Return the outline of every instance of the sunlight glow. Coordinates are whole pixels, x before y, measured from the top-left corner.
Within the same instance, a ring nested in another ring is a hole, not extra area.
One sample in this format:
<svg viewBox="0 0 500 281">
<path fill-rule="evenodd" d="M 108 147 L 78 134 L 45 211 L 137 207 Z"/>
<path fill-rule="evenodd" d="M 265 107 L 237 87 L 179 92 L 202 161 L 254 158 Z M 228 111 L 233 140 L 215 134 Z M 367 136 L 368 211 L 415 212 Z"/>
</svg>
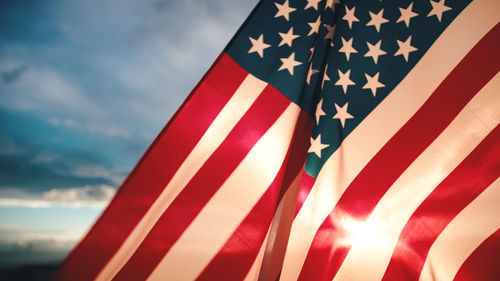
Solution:
<svg viewBox="0 0 500 281">
<path fill-rule="evenodd" d="M 362 245 L 375 251 L 378 249 L 384 248 L 390 245 L 390 242 L 384 230 L 384 224 L 383 222 L 371 219 L 364 220 L 358 220 L 348 216 L 344 216 L 339 219 L 337 224 L 343 231 L 343 236 L 338 242 L 343 246 Z"/>
</svg>

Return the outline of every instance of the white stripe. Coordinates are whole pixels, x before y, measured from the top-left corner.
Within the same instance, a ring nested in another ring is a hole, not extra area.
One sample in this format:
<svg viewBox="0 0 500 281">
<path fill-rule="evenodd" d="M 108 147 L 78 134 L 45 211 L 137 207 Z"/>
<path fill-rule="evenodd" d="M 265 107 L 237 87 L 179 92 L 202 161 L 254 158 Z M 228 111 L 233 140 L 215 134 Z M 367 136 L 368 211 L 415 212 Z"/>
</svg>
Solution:
<svg viewBox="0 0 500 281">
<path fill-rule="evenodd" d="M 381 280 L 388 265 L 401 232 L 413 213 L 438 184 L 451 173 L 500 121 L 500 103 L 496 102 L 500 87 L 500 74 L 497 74 L 466 106 L 439 137 L 416 159 L 398 179 L 381 199 L 367 221 L 358 223 L 366 236 L 359 235 L 352 245 L 351 249 L 334 280 L 367 281 L 374 281 Z"/>
<path fill-rule="evenodd" d="M 383 145 L 403 126 L 434 91 L 441 82 L 468 52 L 498 21 L 499 16 L 498 7 L 498 1 L 483 1 L 479 0 L 471 3 L 443 33 L 409 74 L 375 110 L 347 137 L 339 148 L 327 161 L 320 172 L 314 185 L 302 208 L 293 223 L 282 273 L 281 280 L 296 280 L 299 275 L 307 254 L 316 232 L 323 221 L 333 209 L 342 194 L 354 178 Z"/>
<path fill-rule="evenodd" d="M 261 269 L 262 263 L 264 257 L 266 245 L 269 238 L 269 232 L 270 228 L 269 228 L 264 241 L 263 242 L 259 250 L 258 254 L 246 276 L 245 275 L 244 281 L 257 281 L 259 277 L 259 273 Z"/>
<path fill-rule="evenodd" d="M 273 219 L 271 230 L 270 240 L 266 246 L 266 252 L 263 260 L 263 264 L 259 276 L 259 281 L 275 281 L 281 270 L 286 249 L 288 239 L 295 212 L 297 201 L 297 197 L 299 192 L 304 169 L 302 168 L 292 182 L 282 199 Z"/>
<path fill-rule="evenodd" d="M 286 245 L 287 244 L 280 239 L 288 239 L 280 236 L 284 233 L 282 232 L 288 233 L 292 220 L 301 179 L 303 174 L 303 166 L 290 185 L 280 201 L 265 239 L 260 249 L 257 257 L 254 261 L 251 268 L 245 277 L 244 281 L 270 280 L 274 281 L 278 275 L 282 264 L 282 260 L 276 265 L 277 260 L 282 259 Z M 273 278 L 269 278 L 268 276 L 273 276 Z M 266 266 L 262 266 L 265 262 Z M 282 247 L 284 249 L 278 249 Z"/>
<path fill-rule="evenodd" d="M 419 281 L 431 281 L 435 280 L 444 281 L 452 281 L 461 266 L 470 255 L 483 241 L 500 228 L 500 179 L 498 179 L 484 191 L 480 195 L 455 217 L 439 236 L 430 249 L 427 260 L 426 260 Z"/>
<path fill-rule="evenodd" d="M 234 94 L 215 119 L 191 152 L 174 175 L 157 199 L 151 206 L 145 215 L 127 238 L 120 248 L 108 262 L 95 279 L 97 281 L 111 280 L 130 258 L 135 251 L 159 218 L 211 155 L 223 141 L 234 127 L 248 110 L 264 89 L 267 84 L 261 80 L 249 74 L 244 80 Z"/>
<path fill-rule="evenodd" d="M 300 110 L 296 104 L 290 103 L 287 108 L 272 126 L 255 145 L 234 171 L 228 178 L 177 241 L 151 274 L 147 280 L 164 280 L 166 276 L 174 276 L 178 280 L 194 280 L 218 252 L 265 192 L 276 176 L 286 156 Z"/>
</svg>

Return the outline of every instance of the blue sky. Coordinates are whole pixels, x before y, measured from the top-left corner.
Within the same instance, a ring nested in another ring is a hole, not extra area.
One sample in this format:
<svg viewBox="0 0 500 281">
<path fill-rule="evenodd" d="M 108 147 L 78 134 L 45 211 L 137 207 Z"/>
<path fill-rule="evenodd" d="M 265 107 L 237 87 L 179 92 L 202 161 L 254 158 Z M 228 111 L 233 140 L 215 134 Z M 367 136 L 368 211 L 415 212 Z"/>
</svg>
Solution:
<svg viewBox="0 0 500 281">
<path fill-rule="evenodd" d="M 80 238 L 100 213 L 116 189 L 144 152 L 157 134 L 224 47 L 250 12 L 257 0 L 156 1 L 108 0 L 67 1 L 57 0 L 17 0 L 13 1 L 0 1 L 0 267 L 25 263 L 59 261 Z"/>
</svg>

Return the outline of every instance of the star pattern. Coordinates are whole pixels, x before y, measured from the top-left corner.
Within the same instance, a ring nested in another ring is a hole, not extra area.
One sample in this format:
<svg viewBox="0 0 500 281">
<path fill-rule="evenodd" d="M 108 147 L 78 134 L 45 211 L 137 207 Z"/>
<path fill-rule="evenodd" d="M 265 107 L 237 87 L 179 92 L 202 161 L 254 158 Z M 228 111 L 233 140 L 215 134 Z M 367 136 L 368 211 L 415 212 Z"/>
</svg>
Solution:
<svg viewBox="0 0 500 281">
<path fill-rule="evenodd" d="M 380 32 L 381 25 L 384 23 L 386 23 L 390 21 L 384 18 L 383 19 L 383 15 L 384 9 L 382 9 L 376 14 L 369 12 L 371 19 L 366 25 L 369 26 L 373 26 L 376 28 L 377 32 Z"/>
<path fill-rule="evenodd" d="M 251 53 L 256 52 L 262 59 L 264 55 L 264 49 L 268 48 L 271 46 L 268 44 L 264 43 L 263 34 L 262 34 L 257 38 L 259 39 L 255 39 L 251 37 L 249 37 L 249 38 L 251 42 L 252 46 L 248 52 L 249 53 Z"/>
<path fill-rule="evenodd" d="M 336 102 L 335 104 L 334 103 L 335 107 L 337 113 L 333 116 L 333 119 L 337 119 L 340 121 L 343 128 L 345 127 L 345 122 L 347 119 L 351 119 L 355 117 L 353 116 L 347 112 L 348 108 L 348 103 L 345 103 L 344 106 L 340 107 Z"/>
<path fill-rule="evenodd" d="M 294 67 L 299 65 L 302 64 L 302 63 L 295 60 L 295 53 L 293 52 L 289 57 L 285 58 L 281 58 L 282 64 L 280 68 L 277 70 L 280 71 L 286 69 L 287 69 L 292 76 L 294 73 Z"/>
<path fill-rule="evenodd" d="M 290 13 L 295 11 L 296 9 L 289 6 L 289 0 L 284 0 L 286 1 L 282 4 L 275 3 L 275 5 L 278 9 L 278 10 L 275 15 L 275 18 L 281 17 L 281 16 L 285 18 L 288 22 L 290 19 Z"/>
<path fill-rule="evenodd" d="M 404 21 L 407 27 L 409 27 L 410 23 L 410 20 L 414 17 L 418 16 L 418 13 L 416 13 L 412 11 L 413 7 L 413 3 L 411 3 L 406 9 L 400 8 L 399 8 L 401 15 L 396 22 L 398 23 Z"/>
<path fill-rule="evenodd" d="M 325 11 L 328 7 L 329 8 L 333 10 L 335 9 L 335 5 L 334 7 L 335 4 L 340 4 L 340 0 L 327 0 L 325 7 Z"/>
<path fill-rule="evenodd" d="M 281 46 L 285 44 L 286 44 L 290 47 L 292 47 L 292 41 L 300 36 L 298 35 L 293 34 L 293 27 L 291 27 L 287 33 L 283 33 L 279 32 L 279 36 L 280 35 L 282 39 L 279 45 L 277 46 Z"/>
<path fill-rule="evenodd" d="M 377 64 L 379 55 L 380 56 L 386 54 L 386 52 L 382 50 L 381 49 L 381 40 L 380 40 L 374 45 L 370 44 L 372 43 L 367 42 L 367 47 L 368 45 L 369 51 L 363 56 L 368 57 L 372 57 L 375 64 Z"/>
<path fill-rule="evenodd" d="M 355 84 L 350 78 L 350 74 L 351 70 L 350 69 L 344 73 L 338 69 L 339 78 L 335 84 L 335 85 L 342 86 L 344 93 L 347 94 L 347 90 L 348 86 L 352 85 L 356 85 Z"/>
<path fill-rule="evenodd" d="M 311 76 L 319 72 L 319 70 L 313 69 L 312 70 L 312 65 L 311 63 L 306 79 L 307 84 L 310 85 Z"/>
<path fill-rule="evenodd" d="M 406 59 L 404 60 L 408 61 L 410 51 L 411 52 L 413 52 L 419 50 L 411 45 L 411 36 L 409 36 L 406 41 L 402 42 L 404 41 L 397 40 L 397 45 L 398 43 L 399 48 L 395 54 L 395 56 L 400 55 L 401 55 Z"/>
<path fill-rule="evenodd" d="M 347 42 L 343 37 L 341 38 L 342 42 L 342 46 L 339 50 L 339 52 L 343 52 L 345 55 L 348 62 L 351 54 L 354 53 L 357 53 L 357 49 L 356 51 L 352 46 L 353 42 L 353 38 L 350 38 Z"/>
<path fill-rule="evenodd" d="M 335 26 L 332 26 L 325 24 L 325 29 L 326 27 L 328 31 L 324 38 L 327 39 L 333 39 L 334 32 L 335 28 Z"/>
<path fill-rule="evenodd" d="M 351 9 L 348 8 L 346 4 L 345 9 L 346 13 L 342 19 L 347 21 L 350 29 L 352 29 L 352 24 L 355 22 L 359 22 L 359 19 L 354 15 L 356 7 L 354 7 Z"/>
<path fill-rule="evenodd" d="M 259 18 L 256 24 L 252 18 L 228 48 L 229 55 L 246 70 L 273 86 L 291 100 L 313 116 L 313 138 L 305 170 L 315 177 L 323 164 L 349 134 L 402 81 L 425 53 L 431 44 L 460 12 L 466 3 L 449 0 L 404 1 L 403 5 L 394 5 L 394 1 L 346 1 L 341 3 L 337 0 L 274 0 L 262 2 L 251 16 Z"/>
<path fill-rule="evenodd" d="M 305 8 L 304 9 L 306 10 L 310 8 L 312 8 L 316 10 L 318 10 L 318 6 L 319 2 L 323 1 L 321 0 L 307 0 L 308 3 L 307 4 Z"/>
<path fill-rule="evenodd" d="M 328 64 L 325 69 L 325 71 L 323 77 L 321 88 L 323 89 L 324 85 L 326 81 L 330 81 L 330 79 L 327 74 Z"/>
<path fill-rule="evenodd" d="M 322 116 L 326 116 L 326 114 L 323 110 L 322 108 L 323 106 L 323 99 L 321 99 L 318 104 L 316 109 L 315 116 L 316 124 L 319 124 L 320 117 Z"/>
<path fill-rule="evenodd" d="M 314 54 L 315 47 L 314 46 L 309 49 L 310 53 L 310 55 L 308 61 L 309 62 L 310 62 Z"/>
<path fill-rule="evenodd" d="M 432 9 L 427 16 L 427 17 L 436 16 L 439 22 L 441 22 L 442 16 L 443 13 L 447 11 L 451 10 L 451 8 L 445 5 L 445 0 L 440 0 L 439 2 L 435 2 L 431 0 L 430 2 L 432 6 Z"/>
<path fill-rule="evenodd" d="M 307 36 L 309 36 L 316 33 L 316 35 L 319 31 L 319 30 L 321 23 L 321 19 L 319 15 L 317 19 L 315 22 L 311 22 L 307 24 L 311 27 L 309 28 L 311 28 Z"/>
<path fill-rule="evenodd" d="M 365 74 L 366 80 L 367 78 L 367 82 L 363 87 L 363 89 L 370 89 L 374 97 L 376 96 L 376 92 L 378 88 L 386 87 L 385 86 L 385 85 L 379 82 L 379 72 L 378 72 L 373 76 L 371 76 L 366 73 Z"/>
<path fill-rule="evenodd" d="M 321 135 L 319 135 L 315 138 L 310 137 L 310 146 L 308 150 L 308 153 L 313 153 L 317 155 L 317 157 L 321 158 L 321 154 L 322 150 L 330 146 L 328 145 L 330 144 L 323 144 L 321 141 Z"/>
</svg>

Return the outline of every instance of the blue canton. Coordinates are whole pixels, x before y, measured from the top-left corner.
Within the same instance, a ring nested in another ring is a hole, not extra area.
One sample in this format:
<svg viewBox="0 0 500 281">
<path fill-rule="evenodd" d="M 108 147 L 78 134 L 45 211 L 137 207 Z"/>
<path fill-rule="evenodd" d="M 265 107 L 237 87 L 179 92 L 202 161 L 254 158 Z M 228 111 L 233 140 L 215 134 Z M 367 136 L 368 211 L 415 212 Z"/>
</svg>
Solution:
<svg viewBox="0 0 500 281">
<path fill-rule="evenodd" d="M 375 0 L 278 0 L 274 1 L 261 1 L 254 10 L 249 18 L 225 50 L 233 59 L 250 73 L 272 85 L 314 118 L 314 124 L 305 171 L 315 178 L 330 155 L 338 149 L 343 140 L 397 85 L 411 70 L 444 30 L 471 1 L 467 0 L 417 0 L 413 1 Z"/>
</svg>

